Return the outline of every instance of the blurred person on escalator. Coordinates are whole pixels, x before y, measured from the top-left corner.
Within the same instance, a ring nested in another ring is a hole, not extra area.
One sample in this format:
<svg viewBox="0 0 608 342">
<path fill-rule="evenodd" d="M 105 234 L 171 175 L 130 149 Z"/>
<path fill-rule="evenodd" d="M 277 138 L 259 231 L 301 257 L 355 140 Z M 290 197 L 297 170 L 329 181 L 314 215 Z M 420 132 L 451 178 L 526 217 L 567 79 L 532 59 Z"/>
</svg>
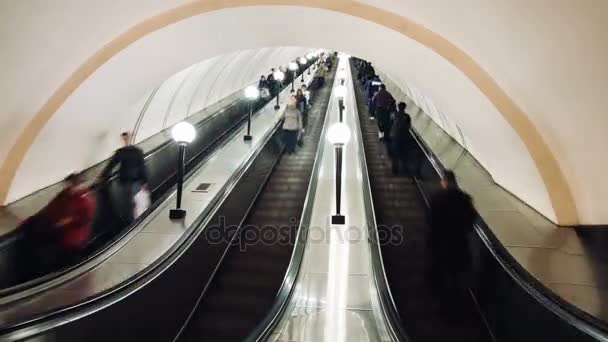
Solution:
<svg viewBox="0 0 608 342">
<path fill-rule="evenodd" d="M 135 196 L 141 191 L 148 192 L 148 175 L 145 163 L 144 154 L 140 148 L 131 144 L 131 134 L 128 132 L 122 132 L 121 137 L 124 146 L 116 151 L 106 166 L 99 175 L 97 183 L 101 183 L 107 181 L 114 168 L 118 166 L 118 176 L 119 186 L 122 193 L 121 199 L 124 201 L 120 206 L 121 216 L 125 223 L 129 224 L 134 221 L 136 208 L 135 203 Z"/>
<path fill-rule="evenodd" d="M 395 100 L 393 96 L 387 90 L 385 84 L 381 84 L 379 89 L 377 93 L 373 96 L 372 100 L 372 104 L 377 118 L 379 132 L 378 136 L 380 140 L 384 140 L 385 134 L 390 135 L 390 114 L 394 111 L 395 105 Z"/>
<path fill-rule="evenodd" d="M 270 96 L 270 88 L 269 83 L 264 75 L 261 75 L 260 79 L 258 83 L 258 88 L 260 95 L 261 99 L 268 99 Z"/>
<path fill-rule="evenodd" d="M 266 76 L 262 75 L 261 74 L 260 80 L 258 82 L 258 90 L 262 91 L 260 90 L 267 88 L 268 88 L 268 83 L 266 79 Z"/>
<path fill-rule="evenodd" d="M 447 306 L 443 309 L 453 310 L 458 308 L 459 301 L 463 300 L 467 294 L 467 280 L 471 266 L 471 257 L 468 242 L 468 234 L 473 231 L 473 225 L 477 217 L 476 211 L 471 196 L 460 189 L 457 183 L 455 175 L 452 171 L 446 170 L 441 181 L 441 189 L 433 195 L 430 201 L 430 220 L 431 232 L 429 240 L 429 245 L 431 252 L 431 266 L 430 281 L 437 293 L 442 299 L 442 303 Z"/>
<path fill-rule="evenodd" d="M 302 116 L 303 126 L 304 127 L 306 127 L 307 123 L 307 110 L 306 112 L 307 104 L 307 100 L 301 88 L 297 90 L 295 97 L 296 95 L 296 105 Z"/>
<path fill-rule="evenodd" d="M 371 121 L 376 118 L 376 112 L 373 101 L 372 101 L 374 97 L 378 91 L 382 82 L 377 75 L 369 75 L 366 80 L 364 86 L 365 91 L 367 96 L 367 102 Z"/>
<path fill-rule="evenodd" d="M 403 170 L 409 175 L 409 156 L 410 152 L 413 148 L 413 138 L 410 131 L 411 127 L 411 117 L 406 112 L 406 103 L 400 101 L 397 111 L 391 115 L 390 139 L 388 145 L 389 151 L 392 161 L 392 171 L 394 175 L 399 175 Z"/>
<path fill-rule="evenodd" d="M 23 222 L 21 228 L 24 232 L 22 256 L 22 281 L 26 281 L 42 275 L 73 264 L 78 261 L 89 241 L 91 233 L 91 229 L 95 208 L 95 200 L 88 187 L 85 186 L 81 175 L 73 172 L 64 179 L 64 189 L 60 192 L 40 211 Z"/>
<path fill-rule="evenodd" d="M 282 127 L 283 133 L 283 141 L 285 145 L 286 151 L 289 154 L 294 154 L 296 147 L 300 134 L 304 134 L 304 129 L 302 121 L 302 116 L 300 112 L 297 107 L 297 100 L 295 96 L 291 96 L 283 114 L 283 123 Z"/>
<path fill-rule="evenodd" d="M 301 88 L 302 92 L 305 97 L 307 106 L 308 107 L 310 106 L 311 94 L 309 90 L 308 91 L 308 86 L 304 84 L 302 84 Z"/>
<path fill-rule="evenodd" d="M 266 78 L 266 83 L 270 92 L 271 96 L 276 96 L 277 90 L 277 86 L 276 81 L 274 77 L 275 70 L 276 69 L 272 68 L 270 73 Z"/>
<path fill-rule="evenodd" d="M 77 173 L 72 173 L 64 179 L 65 189 L 50 202 L 45 209 L 45 214 L 47 219 L 55 233 L 58 240 L 58 252 L 56 255 L 55 267 L 64 267 L 72 265 L 82 257 L 82 253 L 89 242 L 91 234 L 91 225 L 95 210 L 95 200 L 89 189 L 84 183 L 81 174 Z"/>
<path fill-rule="evenodd" d="M 324 61 L 320 61 L 319 64 L 318 70 L 315 78 L 316 80 L 315 84 L 317 85 L 315 87 L 317 90 L 323 87 L 325 83 L 325 79 L 327 75 L 328 71 L 327 65 Z"/>
</svg>

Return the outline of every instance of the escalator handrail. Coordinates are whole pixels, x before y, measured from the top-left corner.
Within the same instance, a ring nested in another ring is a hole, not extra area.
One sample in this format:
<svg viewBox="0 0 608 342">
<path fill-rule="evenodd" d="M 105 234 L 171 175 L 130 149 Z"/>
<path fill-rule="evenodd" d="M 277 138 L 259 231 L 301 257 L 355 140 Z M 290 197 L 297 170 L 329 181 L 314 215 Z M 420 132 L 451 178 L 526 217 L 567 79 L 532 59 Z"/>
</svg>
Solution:
<svg viewBox="0 0 608 342">
<path fill-rule="evenodd" d="M 557 295 L 538 280 L 531 274 L 511 255 L 482 218 L 478 214 L 478 221 L 475 225 L 475 231 L 484 244 L 501 266 L 517 285 L 525 290 L 534 299 L 561 319 L 584 333 L 600 341 L 608 341 L 608 327 L 605 322 L 585 312 Z M 421 137 L 419 133 L 412 127 L 411 133 L 417 143 L 433 167 L 440 178 L 444 177 L 445 168 L 440 160 Z M 422 187 L 420 187 L 422 193 L 428 207 L 428 195 L 424 192 Z"/>
<path fill-rule="evenodd" d="M 410 339 L 405 330 L 389 286 L 381 251 L 380 242 L 381 242 L 378 231 L 374 205 L 366 159 L 358 108 L 356 100 L 353 107 L 355 120 L 357 124 L 358 143 L 360 166 L 362 174 L 363 201 L 367 220 L 368 230 L 368 240 L 370 247 L 374 280 L 380 299 L 381 310 L 391 334 L 394 340 L 408 342 Z M 355 98 L 359 98 L 353 82 L 352 85 Z M 352 77 L 350 79 L 352 83 Z"/>
<path fill-rule="evenodd" d="M 57 328 L 108 307 L 120 301 L 148 284 L 173 265 L 175 261 L 185 253 L 202 232 L 203 228 L 209 223 L 213 215 L 228 196 L 269 139 L 273 136 L 280 123 L 278 123 L 262 137 L 262 143 L 256 147 L 249 159 L 242 162 L 234 173 L 211 200 L 209 204 L 194 221 L 189 229 L 160 257 L 147 267 L 119 285 L 103 291 L 80 302 L 39 316 L 35 318 L 0 329 L 0 340 L 19 340 Z M 227 140 L 231 141 L 240 130 L 234 130 Z M 199 168 L 190 170 L 189 174 L 195 173 Z M 215 151 L 210 157 L 211 158 L 219 151 Z M 170 192 L 174 192 L 175 186 Z"/>
<path fill-rule="evenodd" d="M 60 285 L 75 278 L 91 269 L 109 257 L 114 252 L 125 244 L 118 243 L 134 231 L 134 229 L 147 220 L 150 214 L 161 205 L 172 195 L 173 191 L 169 190 L 155 201 L 152 204 L 144 213 L 104 246 L 75 265 L 11 287 L 0 290 L 0 306 L 7 305 L 11 303 L 26 299 Z M 215 139 L 208 147 L 201 150 L 190 157 L 186 164 L 187 166 L 198 158 L 203 154 L 220 147 L 225 144 L 217 145 L 222 141 L 241 125 L 248 118 L 244 114 L 241 119 L 235 122 L 226 130 Z M 225 107 L 204 118 L 195 125 L 197 128 L 202 126 L 215 117 L 221 114 L 245 100 L 238 98 Z M 146 159 L 151 158 L 164 147 L 174 142 L 167 140 L 166 142 L 151 150 L 146 155 Z M 208 157 L 198 162 L 199 167 L 196 167 L 186 174 L 184 180 L 186 181 L 193 173 L 192 171 L 198 170 L 210 158 Z M 173 177 L 175 172 L 167 177 L 167 179 L 156 187 L 153 191 L 165 185 L 167 181 Z M 117 173 L 114 173 L 108 181 L 108 183 L 117 178 Z M 267 103 L 272 102 L 269 99 Z"/>
<path fill-rule="evenodd" d="M 305 247 L 313 209 L 321 161 L 323 154 L 323 144 L 319 143 L 317 148 L 311 176 L 296 237 L 295 244 L 287 271 L 277 294 L 273 305 L 264 318 L 249 335 L 245 340 L 249 342 L 267 341 L 286 309 L 295 287 L 295 285 L 304 256 Z M 327 123 L 330 116 L 326 112 L 320 139 L 322 142 L 327 131 Z"/>
</svg>

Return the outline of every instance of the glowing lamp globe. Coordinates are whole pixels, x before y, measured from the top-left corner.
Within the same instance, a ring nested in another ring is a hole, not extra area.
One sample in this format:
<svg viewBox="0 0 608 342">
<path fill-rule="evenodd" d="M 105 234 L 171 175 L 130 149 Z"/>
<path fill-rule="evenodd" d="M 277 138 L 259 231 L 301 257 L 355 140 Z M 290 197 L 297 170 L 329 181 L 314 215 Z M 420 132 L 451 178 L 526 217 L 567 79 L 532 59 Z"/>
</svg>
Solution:
<svg viewBox="0 0 608 342">
<path fill-rule="evenodd" d="M 189 144 L 195 139 L 196 135 L 196 131 L 193 125 L 187 122 L 180 122 L 175 125 L 172 129 L 171 134 L 174 140 L 179 143 L 185 144 Z"/>
<path fill-rule="evenodd" d="M 333 124 L 328 131 L 327 138 L 330 143 L 334 145 L 343 145 L 347 144 L 350 139 L 351 135 L 350 129 L 346 124 L 338 122 Z"/>
<path fill-rule="evenodd" d="M 250 100 L 254 100 L 258 98 L 260 94 L 260 93 L 257 87 L 255 86 L 249 86 L 245 89 L 244 94 L 245 92 L 245 97 Z"/>
<path fill-rule="evenodd" d="M 342 85 L 340 85 L 336 87 L 334 91 L 335 95 L 338 99 L 343 99 L 345 98 L 347 94 L 347 90 L 346 86 Z"/>
<path fill-rule="evenodd" d="M 274 71 L 276 72 L 272 75 L 274 75 L 274 79 L 278 81 L 282 81 L 284 79 L 285 75 L 283 72 L 279 70 L 280 71 Z"/>
</svg>

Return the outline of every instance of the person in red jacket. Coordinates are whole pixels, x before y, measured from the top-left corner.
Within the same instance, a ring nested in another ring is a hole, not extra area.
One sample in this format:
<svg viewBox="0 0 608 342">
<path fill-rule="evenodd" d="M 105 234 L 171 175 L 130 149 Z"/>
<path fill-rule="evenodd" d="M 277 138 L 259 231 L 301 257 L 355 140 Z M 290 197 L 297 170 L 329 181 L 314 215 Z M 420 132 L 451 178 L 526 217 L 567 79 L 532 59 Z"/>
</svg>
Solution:
<svg viewBox="0 0 608 342">
<path fill-rule="evenodd" d="M 57 195 L 44 209 L 44 214 L 51 226 L 54 230 L 60 247 L 74 252 L 83 248 L 87 245 L 91 232 L 90 228 L 95 210 L 95 205 L 94 200 L 79 174 L 73 173 L 66 177 L 64 190 Z"/>
<path fill-rule="evenodd" d="M 78 261 L 89 241 L 91 233 L 91 225 L 95 210 L 95 204 L 94 197 L 84 184 L 81 175 L 73 172 L 64 179 L 64 189 L 58 194 L 39 212 L 21 223 L 25 233 L 24 244 L 23 276 L 30 279 L 72 264 Z"/>
</svg>

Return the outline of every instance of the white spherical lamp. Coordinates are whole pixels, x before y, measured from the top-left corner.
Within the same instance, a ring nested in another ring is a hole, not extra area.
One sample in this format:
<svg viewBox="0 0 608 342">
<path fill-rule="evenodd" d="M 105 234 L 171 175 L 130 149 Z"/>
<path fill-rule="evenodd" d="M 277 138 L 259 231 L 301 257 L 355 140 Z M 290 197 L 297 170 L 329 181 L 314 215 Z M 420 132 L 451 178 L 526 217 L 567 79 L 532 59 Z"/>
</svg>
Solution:
<svg viewBox="0 0 608 342">
<path fill-rule="evenodd" d="M 346 86 L 342 85 L 338 85 L 335 89 L 334 91 L 336 98 L 340 99 L 344 99 L 345 98 L 347 94 L 347 90 Z"/>
<path fill-rule="evenodd" d="M 181 144 L 189 144 L 195 139 L 196 135 L 196 131 L 193 125 L 187 122 L 179 122 L 172 128 L 171 133 L 172 136 L 175 141 Z"/>
<path fill-rule="evenodd" d="M 295 71 L 299 68 L 298 67 L 297 63 L 293 62 L 290 62 L 288 66 L 289 70 L 294 71 Z"/>
<path fill-rule="evenodd" d="M 347 144 L 351 137 L 351 133 L 349 127 L 343 123 L 339 122 L 335 123 L 329 128 L 327 136 L 328 141 L 332 144 L 341 146 Z"/>
<path fill-rule="evenodd" d="M 303 65 L 307 63 L 308 61 L 306 57 L 302 57 L 299 59 L 299 63 Z"/>
<path fill-rule="evenodd" d="M 259 98 L 260 93 L 257 87 L 255 86 L 249 86 L 245 89 L 244 94 L 245 92 L 245 97 L 250 100 L 254 100 Z"/>
<path fill-rule="evenodd" d="M 284 79 L 285 75 L 283 71 L 277 70 L 279 71 L 275 71 L 274 75 L 274 79 L 278 81 L 282 81 Z"/>
</svg>

